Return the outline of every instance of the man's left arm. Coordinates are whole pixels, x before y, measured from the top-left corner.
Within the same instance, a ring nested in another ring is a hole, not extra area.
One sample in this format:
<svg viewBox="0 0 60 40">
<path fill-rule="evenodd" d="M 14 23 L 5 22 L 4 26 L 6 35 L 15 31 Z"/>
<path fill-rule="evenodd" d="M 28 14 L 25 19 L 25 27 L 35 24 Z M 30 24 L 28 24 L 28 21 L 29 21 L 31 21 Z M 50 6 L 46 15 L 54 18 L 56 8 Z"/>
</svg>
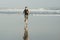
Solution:
<svg viewBox="0 0 60 40">
<path fill-rule="evenodd" d="M 29 16 L 30 12 L 28 9 L 28 14 Z"/>
</svg>

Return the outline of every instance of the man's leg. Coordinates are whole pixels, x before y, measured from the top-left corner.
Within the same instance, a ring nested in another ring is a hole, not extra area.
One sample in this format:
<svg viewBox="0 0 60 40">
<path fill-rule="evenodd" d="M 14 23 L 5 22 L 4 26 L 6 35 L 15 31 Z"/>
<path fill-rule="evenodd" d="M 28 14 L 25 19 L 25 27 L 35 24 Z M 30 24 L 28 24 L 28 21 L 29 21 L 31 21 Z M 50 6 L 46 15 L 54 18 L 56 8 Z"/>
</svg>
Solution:
<svg viewBox="0 0 60 40">
<path fill-rule="evenodd" d="M 28 15 L 26 15 L 26 19 L 28 19 Z"/>
<path fill-rule="evenodd" d="M 24 22 L 26 22 L 26 15 L 24 15 L 24 19 L 25 17 Z"/>
<path fill-rule="evenodd" d="M 25 23 L 26 21 L 27 19 L 28 21 L 28 15 L 25 15 Z"/>
<path fill-rule="evenodd" d="M 26 15 L 26 26 L 28 22 L 28 15 Z"/>
</svg>

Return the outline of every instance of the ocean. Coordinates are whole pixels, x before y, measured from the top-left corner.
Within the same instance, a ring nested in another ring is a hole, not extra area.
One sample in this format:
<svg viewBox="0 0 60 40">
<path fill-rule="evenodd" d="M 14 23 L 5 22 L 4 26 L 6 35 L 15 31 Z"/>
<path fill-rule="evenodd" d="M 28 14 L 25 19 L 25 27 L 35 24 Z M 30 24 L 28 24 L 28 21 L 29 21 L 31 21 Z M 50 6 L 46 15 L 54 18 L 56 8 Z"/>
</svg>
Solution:
<svg viewBox="0 0 60 40">
<path fill-rule="evenodd" d="M 46 14 L 46 15 L 45 14 L 42 14 L 40 15 L 39 13 L 38 14 L 31 14 L 29 15 L 29 19 L 28 19 L 28 31 L 29 31 L 29 40 L 60 40 L 60 17 L 59 14 L 57 16 L 56 15 L 54 16 L 54 14 L 52 15 L 49 14 L 49 15 Z M 12 12 L 11 14 L 2 14 L 2 13 L 0 13 L 0 40 L 23 40 L 23 36 L 24 36 L 24 15 L 22 14 L 17 13 L 17 14 L 13 14 Z M 44 16 L 45 15 L 45 16 Z M 49 15 L 50 15 L 50 16 Z"/>
</svg>

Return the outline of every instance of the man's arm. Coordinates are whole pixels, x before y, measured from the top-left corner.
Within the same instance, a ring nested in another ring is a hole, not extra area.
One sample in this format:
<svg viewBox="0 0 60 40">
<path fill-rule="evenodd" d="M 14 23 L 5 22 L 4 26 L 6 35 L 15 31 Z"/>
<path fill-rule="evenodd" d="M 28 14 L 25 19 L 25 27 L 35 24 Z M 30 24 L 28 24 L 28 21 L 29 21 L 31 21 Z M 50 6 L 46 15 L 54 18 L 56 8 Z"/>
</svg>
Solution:
<svg viewBox="0 0 60 40">
<path fill-rule="evenodd" d="M 30 13 L 29 9 L 27 13 L 28 13 L 29 16 Z"/>
</svg>

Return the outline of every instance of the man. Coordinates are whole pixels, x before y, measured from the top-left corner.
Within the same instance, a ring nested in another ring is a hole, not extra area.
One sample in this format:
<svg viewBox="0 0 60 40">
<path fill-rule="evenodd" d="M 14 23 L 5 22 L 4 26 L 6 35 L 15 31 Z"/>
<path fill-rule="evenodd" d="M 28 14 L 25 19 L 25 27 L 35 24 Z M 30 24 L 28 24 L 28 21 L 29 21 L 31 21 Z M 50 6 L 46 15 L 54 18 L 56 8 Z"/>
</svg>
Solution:
<svg viewBox="0 0 60 40">
<path fill-rule="evenodd" d="M 27 7 L 28 6 L 26 6 L 23 12 L 24 14 L 25 20 L 25 22 L 27 18 L 28 20 L 29 11 Z"/>
<path fill-rule="evenodd" d="M 25 7 L 24 11 L 23 11 L 25 19 L 24 21 L 25 21 L 24 33 L 24 37 L 23 38 L 24 40 L 28 40 L 28 24 L 27 26 L 28 22 L 28 19 L 29 11 L 27 7 Z"/>
</svg>

